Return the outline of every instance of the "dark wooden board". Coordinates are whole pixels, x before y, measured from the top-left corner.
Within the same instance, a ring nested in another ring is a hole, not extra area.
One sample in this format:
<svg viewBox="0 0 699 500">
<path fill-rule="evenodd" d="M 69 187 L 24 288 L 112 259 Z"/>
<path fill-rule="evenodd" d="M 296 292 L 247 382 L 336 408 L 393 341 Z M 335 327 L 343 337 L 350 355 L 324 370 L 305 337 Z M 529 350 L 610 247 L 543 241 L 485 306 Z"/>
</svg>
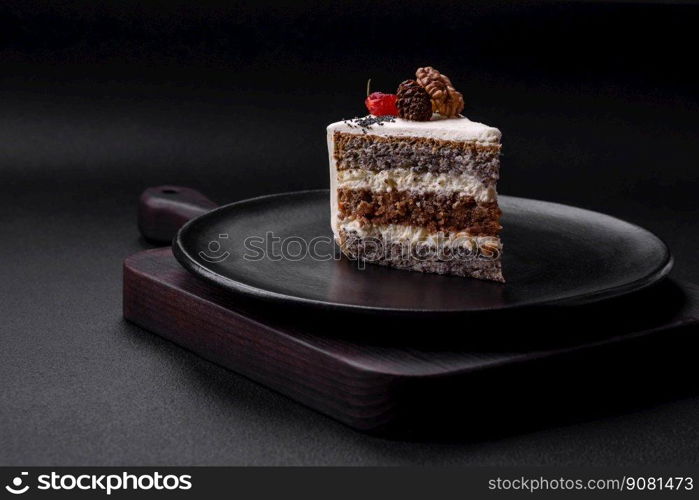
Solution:
<svg viewBox="0 0 699 500">
<path fill-rule="evenodd" d="M 543 423 L 557 413 L 562 418 L 616 405 L 621 400 L 651 394 L 671 395 L 682 380 L 694 377 L 699 297 L 699 288 L 667 280 L 647 290 L 594 305 L 521 310 L 510 314 L 448 315 L 441 321 L 369 316 L 328 311 L 313 312 L 288 306 L 261 303 L 209 284 L 187 273 L 175 260 L 170 249 L 156 249 L 135 254 L 124 261 L 124 318 L 223 366 L 244 375 L 356 429 L 373 432 L 430 430 L 448 432 L 456 427 L 472 429 L 475 434 L 497 425 L 515 429 L 524 421 Z"/>
</svg>

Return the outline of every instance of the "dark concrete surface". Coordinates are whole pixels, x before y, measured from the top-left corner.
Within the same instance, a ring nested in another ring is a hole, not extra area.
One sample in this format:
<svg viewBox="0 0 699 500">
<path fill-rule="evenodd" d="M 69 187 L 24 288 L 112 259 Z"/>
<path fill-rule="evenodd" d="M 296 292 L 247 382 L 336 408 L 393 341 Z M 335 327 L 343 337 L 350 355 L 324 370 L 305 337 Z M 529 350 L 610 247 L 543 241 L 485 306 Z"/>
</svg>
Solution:
<svg viewBox="0 0 699 500">
<path fill-rule="evenodd" d="M 661 56 L 685 60 L 687 33 L 676 26 L 690 25 L 697 12 L 655 5 L 661 11 L 632 10 L 631 41 L 658 18 L 673 22 L 649 58 L 649 41 L 630 42 L 610 26 L 632 6 L 615 5 L 602 12 L 583 6 L 521 12 L 514 7 L 487 8 L 479 19 L 504 31 L 518 19 L 531 25 L 534 41 L 493 65 L 484 56 L 468 66 L 468 54 L 445 56 L 425 49 L 414 57 L 394 46 L 358 52 L 343 41 L 325 45 L 291 37 L 292 25 L 317 35 L 318 16 L 302 22 L 299 12 L 269 14 L 282 32 L 264 47 L 265 57 L 245 45 L 235 57 L 225 57 L 236 43 L 196 45 L 207 33 L 156 19 L 153 26 L 97 10 L 81 16 L 57 10 L 25 12 L 19 2 L 2 12 L 4 26 L 28 26 L 29 32 L 5 30 L 2 52 L 6 64 L 0 82 L 0 465 L 381 464 L 696 464 L 699 447 L 699 395 L 692 389 L 668 398 L 651 393 L 625 408 L 513 435 L 509 433 L 479 441 L 395 441 L 360 434 L 123 321 L 121 317 L 121 261 L 130 254 L 147 247 L 136 230 L 136 198 L 145 187 L 166 183 L 194 186 L 220 203 L 281 191 L 326 187 L 325 124 L 362 112 L 362 88 L 370 75 L 379 86 L 405 79 L 417 64 L 430 61 L 461 83 L 470 117 L 502 128 L 504 147 L 501 193 L 566 203 L 608 213 L 649 228 L 669 244 L 677 261 L 672 276 L 699 283 L 697 181 L 699 120 L 695 78 Z M 61 36 L 83 30 L 83 24 L 101 26 L 115 42 L 98 44 L 91 38 Z M 558 37 L 570 57 L 560 60 L 544 50 L 549 37 Z M 55 21 L 46 43 L 32 42 L 31 32 Z M 176 39 L 193 50 L 186 57 L 168 52 L 168 43 Z M 582 34 L 596 32 L 588 57 Z M 522 27 L 511 43 L 528 43 Z M 460 36 L 453 26 L 446 26 L 453 42 Z M 619 36 L 615 51 L 602 51 Z M 245 22 L 264 24 L 259 15 Z M 389 50 L 402 54 L 390 60 Z"/>
</svg>

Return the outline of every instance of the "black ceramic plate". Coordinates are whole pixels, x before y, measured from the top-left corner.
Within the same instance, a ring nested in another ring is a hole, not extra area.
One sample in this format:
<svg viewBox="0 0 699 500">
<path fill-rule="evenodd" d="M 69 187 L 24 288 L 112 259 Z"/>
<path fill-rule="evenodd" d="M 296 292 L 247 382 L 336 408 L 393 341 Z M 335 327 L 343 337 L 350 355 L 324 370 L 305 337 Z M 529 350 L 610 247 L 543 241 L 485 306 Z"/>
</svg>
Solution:
<svg viewBox="0 0 699 500">
<path fill-rule="evenodd" d="M 673 262 L 666 245 L 650 232 L 627 222 L 595 212 L 553 203 L 503 196 L 498 199 L 503 212 L 503 268 L 507 284 L 501 284 L 473 279 L 397 270 L 368 264 L 361 270 L 356 262 L 331 256 L 328 190 L 280 194 L 247 200 L 224 206 L 188 222 L 176 236 L 173 246 L 177 259 L 189 271 L 226 288 L 263 299 L 335 309 L 416 313 L 460 312 L 504 309 L 525 306 L 592 302 L 634 291 L 654 283 L 669 272 Z"/>
</svg>

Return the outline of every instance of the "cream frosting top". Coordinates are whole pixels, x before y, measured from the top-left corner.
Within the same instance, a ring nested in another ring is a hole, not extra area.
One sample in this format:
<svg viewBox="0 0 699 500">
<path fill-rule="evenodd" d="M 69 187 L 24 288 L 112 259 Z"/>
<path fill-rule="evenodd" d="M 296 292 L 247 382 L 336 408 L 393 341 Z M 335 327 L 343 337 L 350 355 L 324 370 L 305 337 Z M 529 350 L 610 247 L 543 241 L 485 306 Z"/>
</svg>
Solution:
<svg viewBox="0 0 699 500">
<path fill-rule="evenodd" d="M 464 141 L 495 144 L 500 143 L 501 133 L 499 129 L 480 123 L 472 121 L 465 117 L 449 118 L 444 118 L 436 113 L 430 121 L 414 121 L 397 118 L 392 122 L 383 122 L 383 125 L 373 124 L 366 131 L 366 135 L 417 137 L 430 138 L 444 140 Z M 355 134 L 362 134 L 362 128 L 349 121 L 341 121 L 330 124 L 327 128 L 328 133 L 339 132 Z"/>
</svg>

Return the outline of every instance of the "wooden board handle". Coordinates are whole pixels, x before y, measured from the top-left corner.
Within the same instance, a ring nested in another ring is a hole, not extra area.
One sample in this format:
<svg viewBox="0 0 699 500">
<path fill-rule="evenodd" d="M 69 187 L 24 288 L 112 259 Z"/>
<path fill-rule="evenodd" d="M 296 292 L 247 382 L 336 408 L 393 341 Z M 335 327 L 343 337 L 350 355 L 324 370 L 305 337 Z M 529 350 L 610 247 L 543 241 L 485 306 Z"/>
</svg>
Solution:
<svg viewBox="0 0 699 500">
<path fill-rule="evenodd" d="M 198 191 L 189 188 L 178 186 L 163 185 L 146 189 L 139 198 L 138 213 L 138 226 L 141 233 L 147 240 L 157 243 L 169 244 L 181 226 L 191 219 L 207 212 L 217 207 L 217 204 L 212 201 Z"/>
</svg>

